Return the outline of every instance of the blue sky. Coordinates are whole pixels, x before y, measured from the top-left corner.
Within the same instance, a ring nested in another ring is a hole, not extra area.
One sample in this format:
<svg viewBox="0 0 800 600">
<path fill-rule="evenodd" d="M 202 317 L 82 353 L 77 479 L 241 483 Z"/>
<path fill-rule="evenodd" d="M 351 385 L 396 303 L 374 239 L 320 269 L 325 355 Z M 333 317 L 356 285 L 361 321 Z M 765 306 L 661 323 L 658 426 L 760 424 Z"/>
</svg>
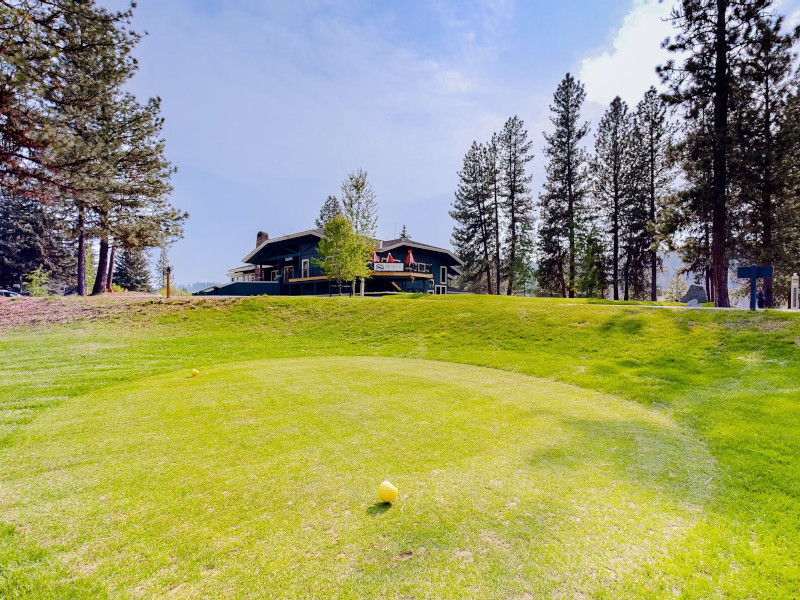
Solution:
<svg viewBox="0 0 800 600">
<path fill-rule="evenodd" d="M 139 0 L 133 28 L 149 33 L 135 51 L 141 68 L 129 87 L 141 98 L 157 95 L 162 97 L 168 158 L 180 169 L 174 180 L 173 203 L 191 213 L 184 238 L 170 249 L 178 282 L 218 281 L 252 249 L 258 229 L 276 236 L 310 228 L 326 195 L 337 194 L 342 180 L 357 167 L 367 170 L 380 205 L 378 236 L 391 239 L 405 223 L 413 239 L 448 246 L 453 223 L 448 215 L 462 158 L 473 140 L 485 140 L 515 113 L 524 120 L 534 143 L 534 196 L 542 181 L 542 131 L 549 128 L 548 106 L 557 83 L 568 70 L 586 82 L 588 100 L 584 116 L 594 124 L 617 92 L 632 105 L 656 79 L 653 68 L 664 55 L 658 46 L 670 27 L 662 21 L 670 7 L 655 0 L 439 0 L 391 2 L 352 0 Z M 780 10 L 793 16 L 799 0 L 786 0 Z M 112 9 L 124 6 L 123 0 L 100 0 Z"/>
</svg>

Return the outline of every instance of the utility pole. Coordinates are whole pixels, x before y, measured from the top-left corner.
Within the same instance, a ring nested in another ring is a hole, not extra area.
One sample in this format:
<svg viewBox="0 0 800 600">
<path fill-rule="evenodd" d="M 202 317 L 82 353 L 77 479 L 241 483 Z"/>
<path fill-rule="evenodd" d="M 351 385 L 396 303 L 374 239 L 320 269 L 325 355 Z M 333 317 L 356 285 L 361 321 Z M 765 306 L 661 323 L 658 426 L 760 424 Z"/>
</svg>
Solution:
<svg viewBox="0 0 800 600">
<path fill-rule="evenodd" d="M 166 278 L 166 283 L 167 299 L 171 298 L 170 297 L 170 276 L 172 268 L 171 266 L 167 266 L 165 270 Z"/>
</svg>

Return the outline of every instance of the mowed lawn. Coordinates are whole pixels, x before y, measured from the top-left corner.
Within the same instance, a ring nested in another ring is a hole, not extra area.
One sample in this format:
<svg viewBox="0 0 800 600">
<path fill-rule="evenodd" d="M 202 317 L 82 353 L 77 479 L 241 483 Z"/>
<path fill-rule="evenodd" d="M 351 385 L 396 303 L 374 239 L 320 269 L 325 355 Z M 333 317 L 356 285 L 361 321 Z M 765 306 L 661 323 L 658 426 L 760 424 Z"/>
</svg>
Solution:
<svg viewBox="0 0 800 600">
<path fill-rule="evenodd" d="M 660 308 L 579 301 L 468 297 L 270 299 L 140 301 L 98 319 L 0 330 L 0 597 L 21 598 L 547 598 L 790 598 L 800 596 L 800 315 Z M 383 478 L 397 484 L 401 496 L 391 507 L 378 502 L 376 490 Z"/>
</svg>

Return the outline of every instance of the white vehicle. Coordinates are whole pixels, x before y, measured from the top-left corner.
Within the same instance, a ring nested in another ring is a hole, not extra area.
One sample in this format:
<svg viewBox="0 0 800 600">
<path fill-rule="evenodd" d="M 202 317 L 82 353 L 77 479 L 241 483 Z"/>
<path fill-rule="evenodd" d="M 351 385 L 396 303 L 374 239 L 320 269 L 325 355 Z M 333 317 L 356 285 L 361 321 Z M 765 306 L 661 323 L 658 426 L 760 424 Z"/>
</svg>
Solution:
<svg viewBox="0 0 800 600">
<path fill-rule="evenodd" d="M 0 297 L 19 297 L 22 295 L 21 294 L 9 290 L 1 289 L 0 290 Z"/>
</svg>

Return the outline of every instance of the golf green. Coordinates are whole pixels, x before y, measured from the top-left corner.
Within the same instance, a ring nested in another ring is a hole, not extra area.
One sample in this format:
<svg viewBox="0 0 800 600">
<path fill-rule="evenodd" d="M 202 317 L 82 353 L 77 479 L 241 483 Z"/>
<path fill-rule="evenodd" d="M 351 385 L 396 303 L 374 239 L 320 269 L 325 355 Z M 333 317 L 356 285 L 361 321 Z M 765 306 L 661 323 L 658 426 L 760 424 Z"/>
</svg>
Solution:
<svg viewBox="0 0 800 600">
<path fill-rule="evenodd" d="M 113 597 L 181 598 L 372 597 L 507 598 L 544 595 L 578 597 L 625 582 L 646 581 L 646 565 L 667 558 L 672 548 L 703 514 L 707 484 L 715 464 L 703 445 L 660 410 L 574 386 L 498 370 L 436 361 L 369 357 L 307 357 L 198 366 L 198 378 L 183 370 L 109 387 L 59 404 L 22 429 L 0 453 L 0 519 L 16 526 L 30 542 L 48 548 L 73 574 L 93 580 Z M 399 488 L 399 499 L 391 506 L 378 502 L 377 487 L 386 478 Z"/>
</svg>

